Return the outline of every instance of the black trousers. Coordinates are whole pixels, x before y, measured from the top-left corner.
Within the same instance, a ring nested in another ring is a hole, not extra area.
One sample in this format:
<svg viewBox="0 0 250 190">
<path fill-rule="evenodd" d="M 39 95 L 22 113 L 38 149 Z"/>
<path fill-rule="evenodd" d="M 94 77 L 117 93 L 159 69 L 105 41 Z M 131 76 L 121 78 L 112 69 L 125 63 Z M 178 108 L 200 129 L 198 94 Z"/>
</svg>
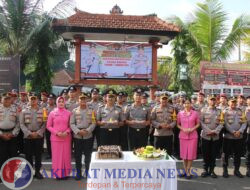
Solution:
<svg viewBox="0 0 250 190">
<path fill-rule="evenodd" d="M 100 140 L 100 126 L 97 125 L 94 130 L 92 134 L 93 134 L 93 142 L 96 137 L 97 147 L 101 145 Z"/>
<path fill-rule="evenodd" d="M 16 138 L 12 138 L 12 139 L 7 141 L 0 139 L 0 168 L 1 168 L 5 161 L 9 159 L 9 158 L 16 157 L 17 155 L 18 148 L 17 145 L 17 138 L 15 137 Z"/>
<path fill-rule="evenodd" d="M 51 158 L 52 153 L 51 155 L 51 144 L 50 137 L 51 135 L 50 130 L 49 132 L 46 128 L 45 135 L 46 138 L 46 142 L 48 154 Z"/>
<path fill-rule="evenodd" d="M 173 135 L 169 136 L 155 136 L 155 147 L 158 148 L 165 149 L 169 155 L 172 155 L 173 147 Z"/>
<path fill-rule="evenodd" d="M 150 145 L 154 145 L 154 140 L 155 142 L 154 137 L 154 133 L 155 129 L 153 126 L 152 130 L 149 135 L 149 143 Z M 150 129 L 150 126 L 147 128 Z"/>
<path fill-rule="evenodd" d="M 223 151 L 224 155 L 223 162 L 223 167 L 228 167 L 228 160 L 230 155 L 233 155 L 234 161 L 234 165 L 235 169 L 239 169 L 241 162 L 241 156 L 244 149 L 244 144 L 243 139 L 228 139 L 224 138 L 223 143 Z"/>
<path fill-rule="evenodd" d="M 143 147 L 147 145 L 148 137 L 148 130 L 147 128 L 137 129 L 129 127 L 129 144 L 130 150 L 133 150 L 138 148 Z"/>
<path fill-rule="evenodd" d="M 38 171 L 40 170 L 42 165 L 41 166 L 41 161 L 43 146 L 43 138 L 38 138 L 40 139 L 24 139 L 24 147 L 25 157 L 26 159 L 31 165 L 33 168 L 33 155 L 35 158 L 35 170 Z"/>
<path fill-rule="evenodd" d="M 100 129 L 100 145 L 121 145 L 120 140 L 120 128 L 111 129 L 101 128 Z"/>
<path fill-rule="evenodd" d="M 23 154 L 24 152 L 24 141 L 23 137 L 24 135 L 22 131 L 23 130 L 20 130 L 18 135 L 17 136 L 17 146 L 18 152 L 19 154 Z"/>
<path fill-rule="evenodd" d="M 85 158 L 84 163 L 85 161 L 85 170 L 88 171 L 89 169 L 89 165 L 91 160 L 91 156 L 93 145 L 93 136 L 92 138 L 86 139 L 78 139 L 74 138 L 75 151 L 74 152 L 75 159 L 77 172 L 78 174 L 80 173 L 82 174 L 81 170 L 82 168 L 82 154 L 84 154 Z"/>
<path fill-rule="evenodd" d="M 197 152 L 197 156 L 201 155 L 202 153 L 202 147 L 201 136 L 200 136 L 202 128 L 201 130 L 200 126 L 197 130 L 198 136 Z"/>
<path fill-rule="evenodd" d="M 246 158 L 246 165 L 249 170 L 250 168 L 250 134 L 247 134 L 246 147 L 247 151 Z"/>
<path fill-rule="evenodd" d="M 219 148 L 218 153 L 217 155 L 217 158 L 220 159 L 222 155 L 223 151 L 223 134 L 225 133 L 225 129 L 224 128 L 220 131 L 219 136 L 219 146 L 218 144 Z"/>
<path fill-rule="evenodd" d="M 212 141 L 214 140 L 208 140 L 201 138 L 201 144 L 203 157 L 204 165 L 203 164 L 204 169 L 212 168 L 213 169 L 216 165 L 216 157 L 218 154 L 220 141 L 218 140 Z"/>
<path fill-rule="evenodd" d="M 120 129 L 120 133 L 121 147 L 123 151 L 128 151 L 128 126 L 126 125 L 122 126 Z"/>
<path fill-rule="evenodd" d="M 174 154 L 178 156 L 180 155 L 180 151 L 179 136 L 179 132 L 180 132 L 179 128 L 175 127 L 174 128 L 173 130 L 174 134 Z"/>
</svg>

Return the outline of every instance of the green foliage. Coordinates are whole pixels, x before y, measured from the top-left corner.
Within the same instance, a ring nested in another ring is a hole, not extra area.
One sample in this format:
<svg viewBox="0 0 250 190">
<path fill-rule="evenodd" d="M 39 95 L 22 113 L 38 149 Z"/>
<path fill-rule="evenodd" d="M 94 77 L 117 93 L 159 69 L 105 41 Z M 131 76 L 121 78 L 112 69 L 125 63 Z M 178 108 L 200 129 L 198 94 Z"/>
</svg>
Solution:
<svg viewBox="0 0 250 190">
<path fill-rule="evenodd" d="M 65 16 L 67 12 L 66 9 L 74 9 L 70 0 L 63 0 L 57 4 L 51 12 L 45 15 L 42 10 L 42 5 L 43 1 L 39 0 L 0 0 L 0 44 L 1 42 L 0 54 L 8 56 L 19 55 L 21 56 L 20 67 L 21 65 L 21 83 L 25 85 L 25 77 L 30 80 L 31 89 L 39 92 L 42 90 L 50 91 L 51 87 L 51 76 L 52 78 L 51 64 L 54 65 L 62 59 L 66 59 L 62 63 L 69 58 L 69 54 L 65 53 L 65 46 L 60 49 L 61 45 L 64 45 L 62 39 L 54 34 L 51 28 L 51 24 L 54 16 Z M 58 56 L 62 50 L 65 54 L 65 56 L 61 58 Z"/>
<path fill-rule="evenodd" d="M 74 72 L 73 68 L 71 67 L 74 67 L 74 63 L 70 63 L 69 68 L 67 68 L 64 64 L 65 61 L 69 59 L 70 55 L 69 50 L 68 52 L 68 47 L 66 43 L 62 42 L 59 48 L 57 48 L 53 49 L 53 57 L 51 57 L 51 70 L 54 72 L 56 72 L 62 69 L 66 69 L 66 68 L 73 72 Z"/>
<path fill-rule="evenodd" d="M 171 72 L 172 70 L 173 65 L 172 64 L 172 58 L 170 57 L 160 57 L 158 58 L 158 62 L 157 71 L 159 84 L 163 89 L 167 89 L 168 85 L 169 87 L 170 82 L 170 78 L 171 78 L 173 73 Z"/>
<path fill-rule="evenodd" d="M 242 15 L 235 20 L 230 32 L 227 28 L 227 13 L 223 9 L 222 4 L 217 0 L 206 0 L 202 3 L 197 3 L 197 9 L 195 10 L 193 18 L 187 22 L 183 22 L 180 18 L 176 17 L 169 19 L 174 23 L 180 27 L 181 31 L 178 37 L 175 38 L 172 43 L 174 55 L 174 66 L 172 71 L 175 75 L 172 75 L 172 83 L 169 88 L 176 90 L 179 88 L 185 89 L 189 89 L 192 81 L 187 81 L 187 84 L 179 84 L 178 81 L 176 82 L 178 74 L 178 63 L 187 63 L 189 66 L 189 77 L 197 76 L 199 72 L 200 68 L 200 62 L 203 61 L 218 62 L 223 61 L 230 57 L 233 50 L 237 47 L 241 40 L 246 37 L 246 32 L 249 25 L 249 17 Z"/>
<path fill-rule="evenodd" d="M 245 61 L 246 63 L 250 64 L 250 26 L 249 29 L 247 32 L 247 37 L 243 40 L 243 44 L 246 46 L 246 50 L 244 51 Z"/>
<path fill-rule="evenodd" d="M 192 84 L 189 72 L 187 80 L 180 80 L 180 76 L 179 70 L 180 72 L 179 65 L 181 64 L 185 64 L 189 66 L 188 69 L 189 70 L 191 69 L 187 60 L 187 41 L 182 39 L 182 34 L 181 34 L 175 38 L 175 40 L 173 40 L 171 44 L 173 48 L 172 50 L 174 54 L 173 59 L 171 64 L 172 66 L 172 73 L 174 73 L 172 76 L 171 85 L 170 83 L 169 89 L 172 90 L 177 93 L 179 91 L 183 91 L 187 92 L 188 95 L 191 95 L 193 92 Z"/>
<path fill-rule="evenodd" d="M 52 49 L 50 45 L 51 44 L 55 41 L 56 37 L 53 33 L 50 27 L 49 22 L 46 22 L 46 27 L 43 27 L 40 34 L 36 39 L 34 42 L 36 44 L 37 54 L 28 61 L 30 61 L 34 63 L 35 67 L 35 71 L 31 74 L 32 78 L 31 84 L 32 88 L 32 92 L 33 91 L 40 93 L 41 91 L 45 91 L 50 92 L 51 90 L 51 79 L 53 75 L 51 70 L 50 67 L 50 59 L 53 55 L 53 53 Z"/>
</svg>

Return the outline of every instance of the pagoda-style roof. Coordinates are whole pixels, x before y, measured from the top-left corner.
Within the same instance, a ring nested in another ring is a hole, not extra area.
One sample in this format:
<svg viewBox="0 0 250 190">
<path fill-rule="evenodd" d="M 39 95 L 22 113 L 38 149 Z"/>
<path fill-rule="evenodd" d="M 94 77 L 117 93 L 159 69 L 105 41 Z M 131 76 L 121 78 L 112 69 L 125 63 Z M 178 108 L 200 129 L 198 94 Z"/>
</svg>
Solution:
<svg viewBox="0 0 250 190">
<path fill-rule="evenodd" d="M 98 40 L 127 41 L 148 42 L 151 38 L 156 39 L 162 43 L 166 43 L 173 38 L 179 33 L 180 29 L 173 24 L 162 20 L 154 14 L 142 16 L 132 15 L 123 15 L 123 11 L 116 5 L 115 5 L 109 14 L 95 14 L 82 11 L 77 9 L 75 14 L 65 19 L 55 19 L 53 22 L 53 28 L 57 31 L 62 34 L 64 38 L 69 40 L 74 38 L 75 35 L 83 35 L 85 40 Z"/>
</svg>

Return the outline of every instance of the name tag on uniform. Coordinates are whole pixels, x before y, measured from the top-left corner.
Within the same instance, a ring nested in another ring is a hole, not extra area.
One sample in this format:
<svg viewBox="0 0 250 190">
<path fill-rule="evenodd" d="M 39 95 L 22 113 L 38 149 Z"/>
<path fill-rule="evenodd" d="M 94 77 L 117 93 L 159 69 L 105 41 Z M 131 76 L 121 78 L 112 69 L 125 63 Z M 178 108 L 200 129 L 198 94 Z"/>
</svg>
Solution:
<svg viewBox="0 0 250 190">
<path fill-rule="evenodd" d="M 109 129 L 107 130 L 111 132 L 112 130 L 113 129 Z"/>
<path fill-rule="evenodd" d="M 137 132 L 141 131 L 139 130 L 141 129 L 136 129 Z"/>
</svg>

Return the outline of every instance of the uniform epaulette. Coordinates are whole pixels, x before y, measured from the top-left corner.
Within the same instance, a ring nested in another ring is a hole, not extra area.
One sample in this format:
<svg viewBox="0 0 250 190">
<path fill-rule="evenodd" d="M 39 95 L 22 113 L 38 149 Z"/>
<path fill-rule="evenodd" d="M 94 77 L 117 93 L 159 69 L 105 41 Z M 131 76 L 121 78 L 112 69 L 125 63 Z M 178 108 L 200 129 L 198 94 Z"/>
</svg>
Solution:
<svg viewBox="0 0 250 190">
<path fill-rule="evenodd" d="M 106 106 L 103 104 L 101 104 L 97 107 L 100 108 Z"/>
<path fill-rule="evenodd" d="M 237 107 L 236 110 L 243 112 L 244 110 L 241 108 Z"/>
<path fill-rule="evenodd" d="M 118 105 L 115 105 L 115 108 L 117 108 L 121 110 L 122 110 L 122 107 Z"/>
</svg>

